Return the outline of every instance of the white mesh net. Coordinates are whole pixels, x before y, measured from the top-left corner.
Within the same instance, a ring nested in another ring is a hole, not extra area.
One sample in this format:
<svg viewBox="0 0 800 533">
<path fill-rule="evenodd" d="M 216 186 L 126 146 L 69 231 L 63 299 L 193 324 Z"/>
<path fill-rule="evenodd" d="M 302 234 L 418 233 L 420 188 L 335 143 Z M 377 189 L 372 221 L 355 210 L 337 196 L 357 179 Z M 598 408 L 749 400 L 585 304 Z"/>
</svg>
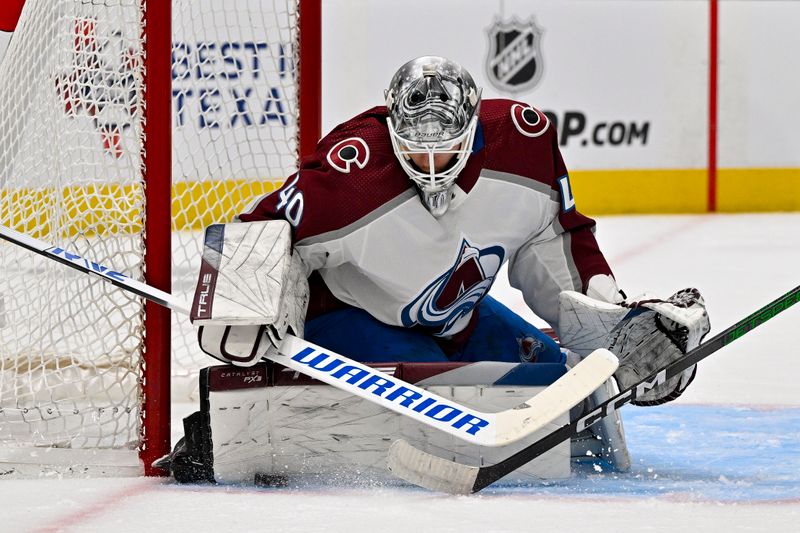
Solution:
<svg viewBox="0 0 800 533">
<path fill-rule="evenodd" d="M 144 63 L 142 56 L 143 0 L 29 0 L 0 67 L 0 223 L 87 257 L 137 279 L 144 279 L 143 225 L 145 192 L 141 168 Z M 203 228 L 212 222 L 228 222 L 253 199 L 274 189 L 296 166 L 296 51 L 298 12 L 295 2 L 247 0 L 173 0 L 173 200 L 173 293 L 187 301 L 194 291 Z M 143 305 L 140 300 L 112 286 L 0 241 L 0 462 L 3 449 L 37 446 L 94 449 L 136 449 L 139 443 L 140 368 L 142 364 Z M 196 348 L 195 331 L 182 316 L 173 318 L 173 376 L 182 395 L 193 389 L 197 369 L 212 362 Z"/>
</svg>

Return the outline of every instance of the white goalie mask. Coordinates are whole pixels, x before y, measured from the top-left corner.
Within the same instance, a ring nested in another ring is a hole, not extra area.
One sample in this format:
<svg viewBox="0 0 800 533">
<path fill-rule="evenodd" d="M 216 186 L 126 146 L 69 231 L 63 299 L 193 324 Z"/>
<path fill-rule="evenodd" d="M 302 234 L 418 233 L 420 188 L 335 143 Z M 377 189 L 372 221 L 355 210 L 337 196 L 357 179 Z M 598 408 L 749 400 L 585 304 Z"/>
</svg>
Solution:
<svg viewBox="0 0 800 533">
<path fill-rule="evenodd" d="M 389 115 L 387 122 L 394 151 L 403 169 L 418 187 L 425 205 L 434 216 L 440 216 L 446 212 L 450 202 L 450 190 L 470 156 L 477 126 L 480 92 L 469 73 L 455 62 L 436 56 L 423 56 L 410 61 L 400 68 L 393 77 L 385 94 Z M 451 160 L 442 168 L 436 169 L 436 155 L 451 154 Z M 427 157 L 427 170 L 414 163 L 412 156 L 417 154 Z"/>
</svg>

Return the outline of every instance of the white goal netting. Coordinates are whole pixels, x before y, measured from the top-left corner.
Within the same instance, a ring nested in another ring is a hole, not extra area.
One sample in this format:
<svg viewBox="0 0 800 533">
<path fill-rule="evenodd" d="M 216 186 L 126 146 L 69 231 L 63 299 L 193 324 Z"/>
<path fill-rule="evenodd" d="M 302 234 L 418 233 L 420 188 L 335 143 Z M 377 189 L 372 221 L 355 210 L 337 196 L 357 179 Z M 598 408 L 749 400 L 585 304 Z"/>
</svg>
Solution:
<svg viewBox="0 0 800 533">
<path fill-rule="evenodd" d="M 0 223 L 94 260 L 136 279 L 143 279 L 145 251 L 143 241 L 146 186 L 142 173 L 146 73 L 141 40 L 147 35 L 143 0 L 29 0 L 0 66 Z M 298 9 L 295 2 L 248 0 L 172 0 L 172 117 L 164 117 L 161 126 L 172 127 L 172 250 L 173 262 L 173 293 L 188 300 L 194 292 L 202 228 L 211 222 L 229 221 L 253 199 L 271 190 L 296 166 L 297 102 L 296 78 Z M 111 286 L 0 240 L 0 463 L 5 451 L 34 448 L 135 450 L 139 447 L 143 323 L 144 308 L 141 300 Z M 212 362 L 197 349 L 194 330 L 183 317 L 173 317 L 172 363 L 177 394 L 191 394 L 196 370 Z"/>
</svg>

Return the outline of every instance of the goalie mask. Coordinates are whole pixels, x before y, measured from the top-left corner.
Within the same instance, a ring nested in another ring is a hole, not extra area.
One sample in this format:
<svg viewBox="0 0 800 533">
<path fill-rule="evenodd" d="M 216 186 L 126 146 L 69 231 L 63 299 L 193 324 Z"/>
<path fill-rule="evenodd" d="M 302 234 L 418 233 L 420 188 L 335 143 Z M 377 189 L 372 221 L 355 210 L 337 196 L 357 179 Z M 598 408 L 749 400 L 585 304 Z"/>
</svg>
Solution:
<svg viewBox="0 0 800 533">
<path fill-rule="evenodd" d="M 448 209 L 450 198 L 450 190 L 470 156 L 476 128 L 480 94 L 470 74 L 458 64 L 444 58 L 435 56 L 426 56 L 412 60 L 401 67 L 394 76 L 385 94 L 389 115 L 387 122 L 394 151 L 402 167 L 418 187 L 425 205 L 434 216 L 442 216 Z"/>
</svg>

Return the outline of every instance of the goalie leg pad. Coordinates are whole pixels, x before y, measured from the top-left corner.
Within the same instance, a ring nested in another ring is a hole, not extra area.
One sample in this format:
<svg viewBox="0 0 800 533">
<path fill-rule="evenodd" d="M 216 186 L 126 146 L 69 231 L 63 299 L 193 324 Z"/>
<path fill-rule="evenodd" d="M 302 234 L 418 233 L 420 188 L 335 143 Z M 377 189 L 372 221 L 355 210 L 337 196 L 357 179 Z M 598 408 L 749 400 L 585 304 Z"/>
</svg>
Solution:
<svg viewBox="0 0 800 533">
<path fill-rule="evenodd" d="M 476 446 L 387 410 L 380 406 L 274 365 L 261 364 L 247 369 L 224 366 L 203 369 L 200 379 L 201 411 L 190 417 L 202 424 L 200 434 L 186 425 L 186 436 L 170 457 L 172 474 L 181 482 L 253 483 L 273 482 L 276 476 L 298 478 L 322 476 L 337 483 L 394 482 L 386 468 L 387 453 L 392 440 L 403 437 L 430 452 L 474 464 L 495 463 L 541 438 L 542 433 L 533 434 L 525 440 L 498 449 Z M 549 365 L 526 365 L 496 362 L 470 364 L 446 363 L 437 369 L 429 363 L 383 363 L 379 366 L 391 375 L 411 376 L 417 385 L 460 402 L 493 411 L 511 408 L 547 386 L 558 375 L 542 376 L 535 372 Z M 570 476 L 570 445 L 566 441 L 516 472 L 511 480 L 527 483 L 541 479 L 560 479 Z M 548 429 L 568 423 L 568 416 L 564 413 Z"/>
<path fill-rule="evenodd" d="M 602 470 L 608 467 L 617 472 L 628 472 L 631 467 L 631 461 L 627 446 L 623 423 L 620 410 L 614 409 L 606 416 L 601 419 L 572 439 L 572 460 L 578 463 L 588 463 L 596 465 L 600 462 Z M 608 381 L 591 394 L 583 406 L 585 410 L 572 416 L 573 421 L 620 392 L 613 378 Z"/>
</svg>

